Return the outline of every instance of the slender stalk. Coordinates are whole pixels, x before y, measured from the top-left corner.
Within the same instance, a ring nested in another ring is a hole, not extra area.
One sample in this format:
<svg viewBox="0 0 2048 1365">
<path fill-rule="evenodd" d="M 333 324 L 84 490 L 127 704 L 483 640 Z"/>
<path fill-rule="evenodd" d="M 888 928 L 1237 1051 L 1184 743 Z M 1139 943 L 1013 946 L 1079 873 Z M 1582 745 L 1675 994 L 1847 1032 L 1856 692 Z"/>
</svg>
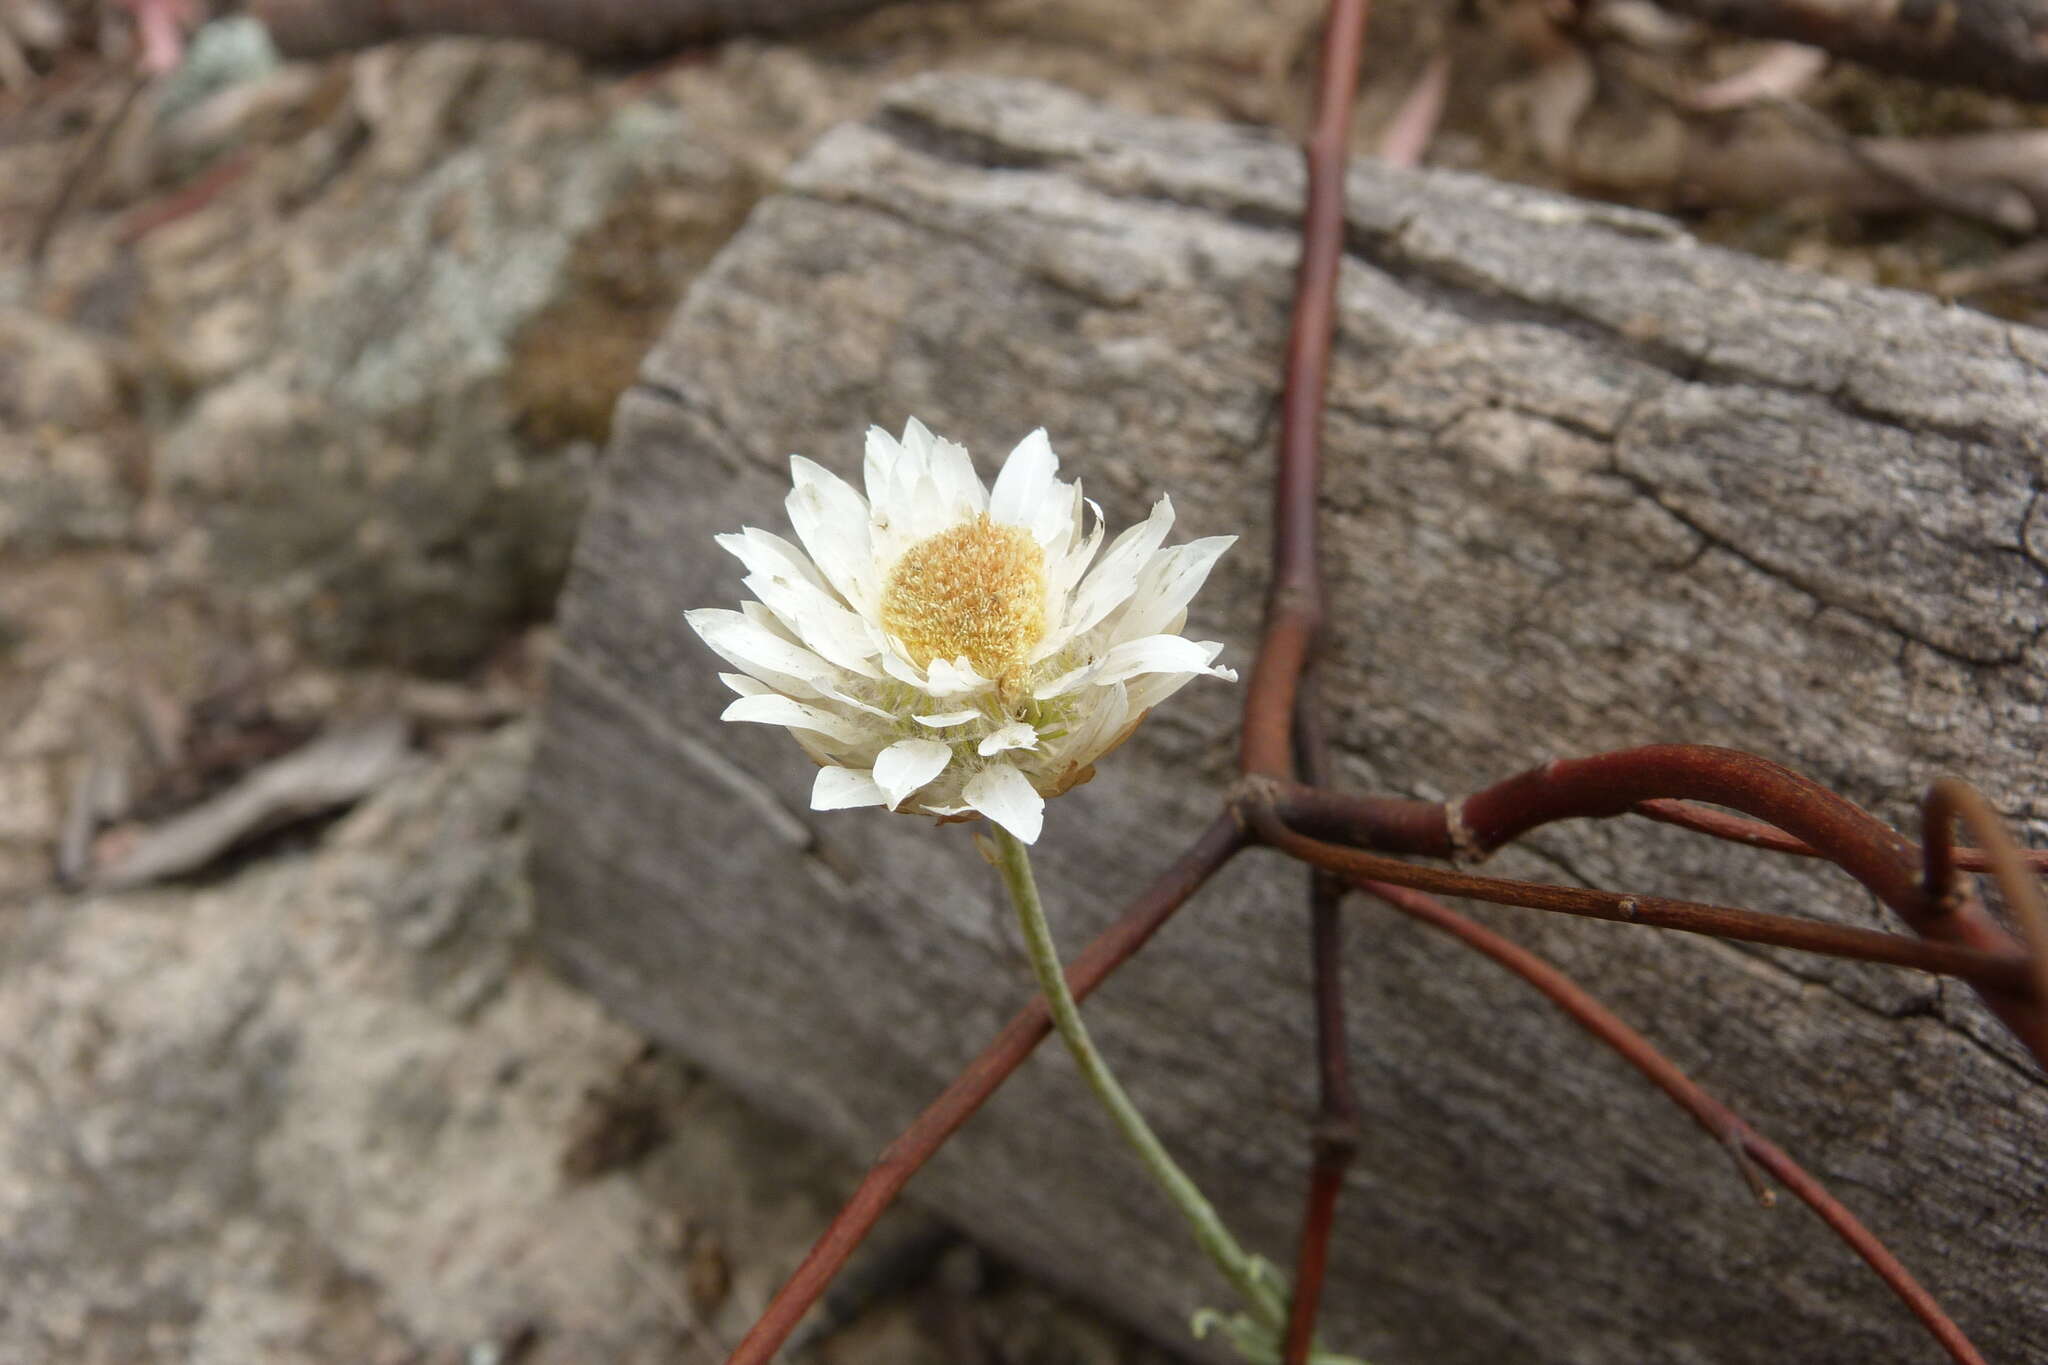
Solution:
<svg viewBox="0 0 2048 1365">
<path fill-rule="evenodd" d="M 1224 1225 L 1211 1204 L 1166 1151 L 1095 1047 L 1066 981 L 1037 890 L 1026 846 L 999 826 L 993 826 L 997 868 L 1014 907 L 1032 965 L 1054 1026 L 1090 1087 L 1132 1149 L 1187 1222 L 1198 1244 L 1261 1322 L 1277 1331 L 1286 1321 L 1286 1307 L 1280 1295 Z"/>
<path fill-rule="evenodd" d="M 1311 1169 L 1298 1238 L 1290 1315 L 1281 1350 L 1281 1365 L 1309 1365 L 1315 1357 L 1316 1325 L 1329 1266 L 1329 1245 L 1336 1221 L 1336 1207 L 1359 1142 L 1359 1114 L 1350 1069 L 1342 973 L 1342 903 L 1347 886 L 1333 874 L 1314 869 L 1309 880 L 1309 915 L 1319 1088 L 1318 1112 L 1311 1139 Z M 1317 669 L 1312 663 L 1298 686 L 1293 738 L 1299 775 L 1318 786 L 1328 785 L 1332 775 Z"/>
<path fill-rule="evenodd" d="M 855 1191 L 730 1356 L 726 1365 L 768 1365 L 803 1315 L 812 1307 L 902 1188 L 1015 1071 L 1051 1030 L 1044 1000 L 1035 996 L 875 1160 Z M 1075 999 L 1084 999 L 1145 944 L 1220 869 L 1245 847 L 1243 831 L 1228 812 L 1218 815 L 1196 841 L 1122 910 L 1119 918 L 1078 955 L 1066 975 Z"/>
</svg>

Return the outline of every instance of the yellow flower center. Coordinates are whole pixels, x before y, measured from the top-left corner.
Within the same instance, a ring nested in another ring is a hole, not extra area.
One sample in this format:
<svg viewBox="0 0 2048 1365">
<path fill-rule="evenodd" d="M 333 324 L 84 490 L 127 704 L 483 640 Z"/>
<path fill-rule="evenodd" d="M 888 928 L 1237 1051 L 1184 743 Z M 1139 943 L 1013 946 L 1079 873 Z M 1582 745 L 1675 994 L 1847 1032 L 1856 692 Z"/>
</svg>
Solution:
<svg viewBox="0 0 2048 1365">
<path fill-rule="evenodd" d="M 985 516 L 927 538 L 912 546 L 890 570 L 881 600 L 881 623 L 903 643 L 914 663 L 924 668 L 934 659 L 952 660 L 964 656 L 982 676 L 1008 684 L 1020 678 L 1028 653 L 1046 632 L 1046 587 L 1043 552 L 1025 529 L 989 521 Z"/>
</svg>

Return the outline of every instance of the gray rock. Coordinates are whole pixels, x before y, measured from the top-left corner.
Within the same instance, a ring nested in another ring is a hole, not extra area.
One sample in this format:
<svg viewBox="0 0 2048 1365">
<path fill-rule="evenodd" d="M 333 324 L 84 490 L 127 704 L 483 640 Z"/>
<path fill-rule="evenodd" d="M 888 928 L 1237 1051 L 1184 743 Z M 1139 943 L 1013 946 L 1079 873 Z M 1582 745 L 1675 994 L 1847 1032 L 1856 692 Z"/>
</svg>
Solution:
<svg viewBox="0 0 2048 1365">
<path fill-rule="evenodd" d="M 1038 424 L 1119 525 L 1170 490 L 1184 536 L 1246 532 L 1193 616 L 1244 665 L 1258 620 L 1272 428 L 1302 184 L 1297 152 L 1258 132 L 1113 114 L 1043 86 L 946 78 L 905 85 L 873 120 L 826 137 L 697 284 L 622 410 L 568 592 L 533 802 L 542 929 L 555 954 L 627 1017 L 854 1157 L 876 1154 L 1029 993 L 988 873 L 962 833 L 872 813 L 809 813 L 810 768 L 780 731 L 719 724 L 718 665 L 681 624 L 683 608 L 734 602 L 740 574 L 710 537 L 745 523 L 779 526 L 791 450 L 855 474 L 862 427 L 916 415 L 990 459 Z M 1328 418 L 1327 552 L 1337 616 L 1325 678 L 1344 785 L 1442 798 L 1554 757 L 1671 739 L 1730 744 L 1781 759 L 1902 822 L 1932 776 L 1964 772 L 2036 837 L 2048 829 L 2038 761 L 2048 738 L 2048 557 L 2041 552 L 2048 344 L 2041 332 L 1700 247 L 1666 220 L 1480 180 L 1356 164 Z M 1796 1204 L 1761 1213 L 1719 1150 L 1635 1077 L 1512 980 L 1418 928 L 1360 907 L 1347 960 L 1366 1137 L 1341 1216 L 1326 1339 L 1378 1361 L 1925 1360 L 1931 1346 L 1867 1270 Z M 2047 1086 L 1965 990 L 1919 976 L 1627 927 L 1481 912 L 1583 979 L 1839 1191 L 1941 1297 L 1992 1359 L 2048 1361 Z M 1089 1007 L 1106 1045 L 1170 1144 L 1258 1250 L 1289 1260 L 1313 1103 L 1301 874 L 1259 854 L 1231 869 Z M 1221 1292 L 1057 1056 L 1029 1065 L 915 1186 L 964 1227 L 1171 1340 Z M 1237 692 L 1192 686 L 1084 787 L 1050 808 L 1040 871 L 1070 951 L 1210 817 L 1231 777 Z M 1555 828 L 1497 860 L 1498 869 L 1876 924 L 1883 918 L 1840 876 L 1654 827 Z"/>
<path fill-rule="evenodd" d="M 138 442 L 126 419 L 120 375 L 106 345 L 84 332 L 23 309 L 0 306 L 0 553 L 45 554 L 61 549 L 117 543 L 130 533 L 136 505 L 129 465 Z"/>
<path fill-rule="evenodd" d="M 329 660 L 388 662 L 440 674 L 469 668 L 519 625 L 547 614 L 561 577 L 595 445 L 583 390 L 597 386 L 607 408 L 644 344 L 643 300 L 606 301 L 583 253 L 613 251 L 617 224 L 656 233 L 662 220 L 649 207 L 671 192 L 722 204 L 732 191 L 728 161 L 698 145 L 678 111 L 648 104 L 608 107 L 565 57 L 510 45 L 447 41 L 361 59 L 345 104 L 295 160 L 263 163 L 272 194 L 311 200 L 285 232 L 251 234 L 238 222 L 225 239 L 190 224 L 151 258 L 168 292 L 159 324 L 196 395 L 159 456 L 164 483 L 199 525 L 223 588 L 248 595 Z M 189 238 L 197 258 L 181 270 L 173 256 Z"/>
<path fill-rule="evenodd" d="M 529 1365 L 660 1365 L 721 1355 L 802 1252 L 852 1171 L 799 1129 L 769 1119 L 614 1021 L 534 958 L 520 807 L 532 740 L 519 723 L 398 782 L 333 830 L 319 849 L 204 888 L 48 899 L 0 918 L 0 1275 L 10 1287 L 0 1355 L 10 1365 L 67 1365 L 90 1360 L 191 1365 L 375 1365 L 515 1357 Z M 1118 1332 L 1029 1285 L 971 1287 L 974 1330 L 1041 1343 L 1019 1359 L 1153 1360 Z M 830 1348 L 841 1365 L 941 1365 L 948 1357 L 914 1296 L 865 1306 Z M 931 1239 L 933 1220 L 906 1208 L 878 1240 Z"/>
</svg>

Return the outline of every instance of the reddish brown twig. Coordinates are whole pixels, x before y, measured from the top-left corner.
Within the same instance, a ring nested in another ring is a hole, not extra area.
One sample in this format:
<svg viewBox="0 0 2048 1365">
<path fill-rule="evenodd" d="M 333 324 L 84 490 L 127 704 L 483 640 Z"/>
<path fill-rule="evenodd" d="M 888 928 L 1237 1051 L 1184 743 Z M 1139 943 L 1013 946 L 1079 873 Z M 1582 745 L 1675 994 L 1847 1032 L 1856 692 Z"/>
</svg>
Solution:
<svg viewBox="0 0 2048 1365">
<path fill-rule="evenodd" d="M 1043 998 L 1034 996 L 968 1066 L 875 1161 L 862 1182 L 729 1358 L 728 1365 L 766 1365 L 911 1177 L 1025 1060 L 1051 1029 Z M 1245 846 L 1242 831 L 1225 815 L 1212 822 L 1201 836 L 1067 967 L 1067 979 L 1076 999 L 1084 999 L 1156 932 L 1191 895 Z"/>
<path fill-rule="evenodd" d="M 1810 858 L 1822 857 L 1818 850 L 1764 822 L 1688 801 L 1673 799 L 1655 799 L 1637 803 L 1632 813 L 1648 819 L 1712 837 L 1769 851 Z"/>
<path fill-rule="evenodd" d="M 1277 777 L 1289 776 L 1295 695 L 1326 613 L 1320 569 L 1317 504 L 1321 475 L 1320 435 L 1336 309 L 1336 285 L 1342 261 L 1345 154 L 1351 101 L 1366 12 L 1365 0 L 1332 0 L 1325 30 L 1317 118 L 1304 149 L 1309 175 L 1279 423 L 1279 458 L 1273 502 L 1273 570 L 1265 606 L 1263 636 L 1247 688 L 1240 753 L 1240 772 Z"/>
<path fill-rule="evenodd" d="M 1242 808 L 1253 831 L 1268 845 L 1312 865 L 1353 879 L 1362 878 L 1494 903 L 1689 932 L 1959 976 L 2018 1006 L 2032 993 L 2032 969 L 2024 954 L 1912 938 L 1818 921 L 1662 897 L 1478 876 L 1307 839 L 1286 826 L 1273 807 L 1253 797 Z"/>
<path fill-rule="evenodd" d="M 2036 1004 L 2048 1001 L 2048 904 L 2018 845 L 1991 804 L 1970 785 L 1951 777 L 1935 781 L 1923 804 L 1924 893 L 1935 904 L 1960 914 L 1974 905 L 1959 883 L 1953 832 L 1958 819 L 1966 825 L 1991 862 L 1991 869 L 2009 913 L 2018 921 L 2030 951 Z M 2048 1067 L 2048 1006 L 2034 1010 L 2032 1036 L 2023 1035 L 2038 1058 Z"/>
<path fill-rule="evenodd" d="M 1301 776 L 1320 786 L 1330 780 L 1327 745 L 1311 671 L 1325 614 L 1325 591 L 1316 546 L 1321 427 L 1329 354 L 1335 326 L 1335 286 L 1341 267 L 1348 140 L 1369 6 L 1365 0 L 1333 0 L 1328 12 L 1317 79 L 1314 122 L 1303 146 L 1307 192 L 1280 421 L 1272 573 L 1267 610 L 1268 635 L 1247 694 L 1241 771 Z M 1338 1196 L 1356 1148 L 1356 1105 L 1349 1074 L 1341 969 L 1341 883 L 1319 871 L 1311 874 L 1309 896 L 1319 1084 L 1319 1113 L 1283 1351 L 1284 1365 L 1305 1365 L 1312 1350 Z"/>
<path fill-rule="evenodd" d="M 1305 1365 L 1312 1353 L 1338 1199 L 1358 1144 L 1358 1108 L 1350 1072 L 1342 974 L 1342 901 L 1347 887 L 1336 876 L 1312 869 L 1309 889 L 1310 931 L 1318 1072 L 1318 1116 L 1312 1139 L 1311 1172 L 1298 1239 L 1293 1290 L 1283 1348 L 1283 1365 Z M 1299 690 L 1295 736 L 1300 771 L 1314 782 L 1328 781 L 1330 766 L 1313 670 Z"/>
<path fill-rule="evenodd" d="M 1822 852 L 1768 824 L 1689 801 L 1670 799 L 1659 799 L 1638 803 L 1633 812 L 1642 817 L 1697 833 L 1766 850 L 1806 858 L 1825 858 Z M 1994 870 L 1993 858 L 1985 851 L 1974 847 L 1952 846 L 1949 852 L 1957 871 L 1982 872 Z M 2038 874 L 2048 872 L 2048 850 L 2014 849 L 2020 864 Z"/>
<path fill-rule="evenodd" d="M 1573 1020 L 1627 1061 L 1691 1116 L 1735 1157 L 1739 1172 L 1767 1204 L 1768 1192 L 1757 1173 L 1760 1166 L 1814 1210 L 1879 1276 L 1960 1365 L 1984 1365 L 1983 1359 L 1961 1330 L 1895 1256 L 1846 1208 L 1787 1154 L 1756 1131 L 1736 1113 L 1697 1084 L 1655 1046 L 1547 960 L 1449 908 L 1427 894 L 1396 885 L 1361 881 L 1359 887 L 1404 913 L 1439 928 L 1497 962 L 1540 991 Z"/>
<path fill-rule="evenodd" d="M 1977 904 L 1967 903 L 1951 911 L 1926 892 L 1919 849 L 1891 828 L 1827 788 L 1759 756 L 1711 746 L 1659 745 L 1545 764 L 1440 808 L 1416 801 L 1342 797 L 1277 783 L 1269 788 L 1284 823 L 1363 847 L 1475 859 L 1544 824 L 1564 819 L 1626 815 L 1646 801 L 1668 798 L 1709 801 L 1764 820 L 1846 870 L 1932 944 L 1969 948 L 2004 958 L 2019 957 L 2019 944 Z M 1545 890 L 1541 897 L 1511 903 L 1643 922 L 1941 971 L 1929 964 L 1943 957 L 1906 955 L 1895 937 L 1782 917 L 1604 893 L 1587 900 Z M 2000 986 L 2009 963 L 1982 977 L 1966 966 L 1953 972 L 1986 989 L 1985 1003 L 2048 1064 L 2035 1040 L 2048 1037 L 2048 1001 L 2034 996 L 2031 983 Z M 1365 874 L 1434 891 L 1506 902 L 1501 883 L 1468 891 L 1389 870 Z"/>
</svg>

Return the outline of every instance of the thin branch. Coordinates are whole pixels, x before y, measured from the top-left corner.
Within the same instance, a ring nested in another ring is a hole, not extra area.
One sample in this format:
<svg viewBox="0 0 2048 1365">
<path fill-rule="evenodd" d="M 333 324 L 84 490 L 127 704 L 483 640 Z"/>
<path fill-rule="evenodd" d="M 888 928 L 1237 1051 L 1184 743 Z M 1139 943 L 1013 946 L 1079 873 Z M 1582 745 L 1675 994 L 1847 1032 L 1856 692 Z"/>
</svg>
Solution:
<svg viewBox="0 0 2048 1365">
<path fill-rule="evenodd" d="M 1824 853 L 1768 824 L 1689 801 L 1662 799 L 1637 803 L 1634 814 L 1699 833 L 1769 851 L 1810 858 L 1826 858 Z M 1951 845 L 1950 854 L 1957 869 L 1971 873 L 1995 870 L 1994 858 L 1985 849 Z M 2048 851 L 2014 847 L 2013 854 L 2021 865 L 2038 874 L 2048 872 Z"/>
<path fill-rule="evenodd" d="M 1037 994 L 877 1159 L 856 1190 L 728 1359 L 727 1365 L 766 1365 L 910 1178 L 963 1125 L 1031 1053 L 1051 1029 L 1044 999 Z M 1243 834 L 1230 814 L 1219 816 L 1161 876 L 1129 903 L 1119 919 L 1093 941 L 1066 969 L 1067 981 L 1076 999 L 1084 999 L 1146 942 L 1202 884 L 1245 846 Z"/>
<path fill-rule="evenodd" d="M 1292 1301 L 1283 1346 L 1282 1365 L 1306 1365 L 1312 1353 L 1337 1204 L 1358 1145 L 1358 1107 L 1350 1070 L 1342 975 L 1342 903 L 1347 887 L 1337 876 L 1312 868 L 1309 881 L 1310 932 L 1319 1088 L 1318 1116 L 1311 1140 L 1311 1168 L 1297 1247 Z M 1315 673 L 1312 669 L 1298 690 L 1295 738 L 1298 764 L 1303 775 L 1318 783 L 1328 780 L 1330 764 Z"/>
<path fill-rule="evenodd" d="M 1785 1152 L 1756 1131 L 1734 1111 L 1699 1086 L 1653 1044 L 1547 960 L 1449 908 L 1427 894 L 1394 885 L 1361 881 L 1357 885 L 1400 911 L 1437 927 L 1486 955 L 1544 994 L 1575 1022 L 1622 1057 L 1689 1114 L 1735 1157 L 1739 1172 L 1767 1205 L 1771 1200 L 1756 1171 L 1760 1166 L 1814 1210 L 1878 1275 L 1959 1365 L 1984 1365 L 1983 1358 L 1938 1303 L 1871 1231 Z"/>
<path fill-rule="evenodd" d="M 1449 858 L 1459 855 L 1446 820 L 1447 807 L 1440 803 L 1393 797 L 1371 797 L 1312 787 L 1281 785 L 1275 795 L 1285 820 L 1299 832 L 1330 842 L 1385 851 Z M 1826 860 L 1826 853 L 1770 824 L 1688 799 L 1656 798 L 1636 802 L 1627 813 L 1718 839 L 1791 856 Z M 1990 855 L 1976 847 L 1955 847 L 1955 864 L 1962 871 L 1981 872 L 1992 869 Z M 2048 873 L 2048 850 L 2020 849 L 2022 863 L 2038 873 Z M 1579 813 L 1589 817 L 1613 814 L 1605 811 Z"/>
<path fill-rule="evenodd" d="M 2030 951 L 2035 999 L 2048 1002 L 2048 900 L 1999 814 L 1979 792 L 1958 778 L 1946 777 L 1934 782 L 1923 805 L 1924 891 L 1936 903 L 1962 910 L 1971 904 L 1959 885 L 1952 831 L 1960 819 L 1992 861 L 1994 877 L 2009 912 L 2018 920 Z M 2034 1033 L 2027 1040 L 2034 1053 L 2048 1067 L 2048 1007 L 2034 1011 Z"/>
<path fill-rule="evenodd" d="M 1672 797 L 1712 802 L 1761 819 L 1812 846 L 1859 881 L 1924 938 L 2010 956 L 2021 945 L 1976 902 L 1950 908 L 1925 892 L 1920 851 L 1899 833 L 1830 789 L 1759 756 L 1711 746 L 1661 745 L 1546 764 L 1465 799 L 1454 807 L 1454 825 L 1469 832 L 1476 850 L 1484 852 L 1564 813 L 1619 814 L 1643 800 Z M 1985 1004 L 2048 1065 L 2048 1001 L 2034 996 L 2030 985 L 2015 994 L 1985 994 Z"/>
<path fill-rule="evenodd" d="M 1819 851 L 1770 824 L 1694 802 L 1674 799 L 1654 799 L 1637 803 L 1632 813 L 1648 819 L 1719 839 L 1768 851 L 1810 858 L 1823 857 Z"/>
<path fill-rule="evenodd" d="M 1308 182 L 1279 425 L 1279 466 L 1274 486 L 1272 572 L 1264 614 L 1264 633 L 1247 688 L 1240 752 L 1242 773 L 1289 777 L 1295 693 L 1327 611 L 1320 572 L 1317 509 L 1322 457 L 1320 441 L 1330 351 L 1336 323 L 1336 286 L 1343 261 L 1345 160 L 1351 105 L 1366 14 L 1365 0 L 1332 0 L 1324 39 L 1316 121 L 1304 145 Z"/>
<path fill-rule="evenodd" d="M 1947 942 L 1923 940 L 1819 921 L 1668 898 L 1477 876 L 1323 843 L 1297 834 L 1281 822 L 1273 807 L 1253 799 L 1243 813 L 1262 842 L 1312 865 L 1351 878 L 1363 878 L 1507 905 L 1709 935 L 1953 975 L 2005 997 L 2008 1004 L 2031 1003 L 2032 970 L 2026 956 L 2012 951 L 1991 951 Z"/>
<path fill-rule="evenodd" d="M 1182 1216 L 1192 1236 L 1220 1274 L 1236 1290 L 1246 1309 L 1268 1329 L 1278 1331 L 1285 1311 L 1279 1292 L 1261 1262 L 1246 1251 L 1209 1201 L 1169 1153 L 1096 1046 L 1065 978 L 1030 861 L 1027 845 L 999 825 L 993 829 L 994 861 L 1011 901 L 1052 1026 L 1059 1033 L 1082 1077 L 1132 1152 Z"/>
<path fill-rule="evenodd" d="M 1275 496 L 1273 565 L 1266 611 L 1267 635 L 1247 693 L 1240 772 L 1302 777 L 1325 786 L 1332 776 L 1313 666 L 1327 610 L 1317 546 L 1317 502 L 1321 479 L 1321 428 L 1344 237 L 1344 192 L 1349 136 L 1369 6 L 1366 0 L 1330 0 L 1321 47 L 1313 124 L 1303 146 L 1307 191 L 1282 403 Z M 1356 1148 L 1357 1109 L 1349 1072 L 1342 978 L 1341 882 L 1317 870 L 1310 876 L 1309 899 L 1319 1085 L 1319 1115 L 1282 1352 L 1284 1365 L 1305 1365 L 1312 1354 L 1337 1200 Z"/>
<path fill-rule="evenodd" d="M 1557 820 L 1625 815 L 1647 801 L 1672 798 L 1710 802 L 1768 822 L 1847 871 L 1925 938 L 1944 945 L 2022 961 L 2020 944 L 1975 902 L 1951 909 L 1929 895 L 1922 882 L 1920 850 L 1902 835 L 1824 786 L 1759 756 L 1714 746 L 1659 745 L 1548 763 L 1432 811 L 1428 803 L 1310 793 L 1285 783 L 1268 783 L 1270 798 L 1286 820 L 1298 810 L 1304 828 L 1370 848 L 1476 860 L 1531 830 Z M 1821 927 L 1809 921 L 1716 910 L 1702 922 L 1657 921 L 1667 926 L 1936 970 L 1934 958 L 1910 958 L 1884 943 L 1893 936 Z M 2031 983 L 2003 988 L 1966 968 L 1953 972 L 1988 990 L 1983 1001 L 2048 1065 L 2048 1001 L 2035 995 Z M 1650 913 L 1687 903 L 1609 897 L 1606 909 L 1520 899 L 1506 902 L 1649 922 Z M 1446 893 L 1501 899 L 1500 893 L 1461 892 L 1388 871 L 1380 878 Z"/>
</svg>

